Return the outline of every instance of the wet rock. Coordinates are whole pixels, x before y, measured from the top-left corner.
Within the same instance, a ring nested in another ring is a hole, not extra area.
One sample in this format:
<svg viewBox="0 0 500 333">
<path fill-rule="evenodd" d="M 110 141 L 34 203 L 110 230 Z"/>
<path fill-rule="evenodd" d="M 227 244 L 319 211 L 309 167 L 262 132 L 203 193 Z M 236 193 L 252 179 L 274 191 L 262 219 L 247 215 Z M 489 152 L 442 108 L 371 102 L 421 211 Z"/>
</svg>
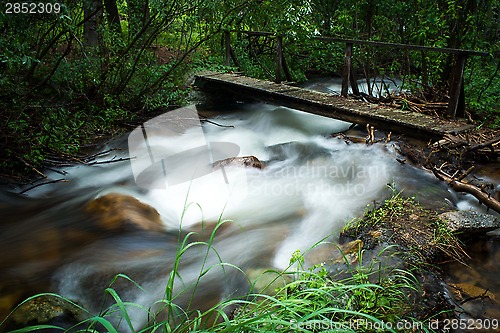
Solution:
<svg viewBox="0 0 500 333">
<path fill-rule="evenodd" d="M 53 295 L 42 295 L 28 300 L 19 306 L 8 319 L 8 324 L 9 328 L 16 328 L 25 327 L 29 325 L 48 324 L 53 324 L 62 327 L 68 328 L 79 322 L 83 317 L 83 311 L 79 307 L 67 300 Z"/>
<path fill-rule="evenodd" d="M 312 159 L 324 156 L 330 156 L 330 151 L 323 147 L 302 142 L 297 141 L 288 142 L 280 143 L 268 147 L 268 148 L 274 160 L 283 160 L 290 156 L 297 156 L 299 159 L 303 157 L 305 160 Z"/>
<path fill-rule="evenodd" d="M 143 231 L 163 232 L 165 229 L 159 214 L 155 208 L 146 204 L 131 196 L 117 193 L 110 193 L 89 202 L 85 207 L 85 211 L 91 215 L 96 219 L 99 228 L 108 231 L 132 231 L 136 230 Z"/>
<path fill-rule="evenodd" d="M 458 284 L 449 283 L 449 285 L 452 289 L 453 293 L 454 293 L 456 298 L 460 301 L 462 301 L 468 297 L 473 298 L 488 298 L 493 301 L 496 301 L 496 295 L 491 292 L 487 289 L 482 288 L 478 286 L 466 283 L 456 283 Z"/>
<path fill-rule="evenodd" d="M 345 244 L 339 245 L 332 243 L 323 243 L 319 244 L 304 254 L 304 258 L 307 266 L 312 266 L 323 263 L 330 264 L 340 264 L 347 263 L 351 264 L 357 262 L 360 251 L 364 245 L 362 240 L 356 239 Z"/>
<path fill-rule="evenodd" d="M 263 168 L 262 163 L 254 156 L 244 156 L 242 157 L 238 157 L 228 158 L 223 160 L 217 161 L 213 163 L 213 167 L 214 169 L 218 169 L 222 167 L 231 166 L 241 166 L 254 168 L 261 169 Z"/>
<path fill-rule="evenodd" d="M 468 235 L 472 233 L 484 233 L 500 228 L 500 220 L 494 216 L 489 214 L 480 213 L 475 211 L 451 211 L 439 215 L 440 218 L 446 221 L 448 226 L 451 231 L 461 233 L 465 233 Z"/>
<path fill-rule="evenodd" d="M 277 290 L 284 288 L 288 283 L 292 282 L 292 277 L 290 276 L 271 269 L 259 268 L 252 268 L 245 271 L 245 272 L 249 280 L 252 284 L 253 288 L 252 292 L 263 294 L 271 295 L 275 295 Z"/>
</svg>

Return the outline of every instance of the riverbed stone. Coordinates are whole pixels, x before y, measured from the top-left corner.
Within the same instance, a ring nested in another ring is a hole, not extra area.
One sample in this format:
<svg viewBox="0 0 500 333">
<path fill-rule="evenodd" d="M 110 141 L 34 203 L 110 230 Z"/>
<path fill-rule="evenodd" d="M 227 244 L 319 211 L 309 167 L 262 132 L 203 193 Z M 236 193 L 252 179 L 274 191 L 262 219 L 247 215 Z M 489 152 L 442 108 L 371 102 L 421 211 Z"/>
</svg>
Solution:
<svg viewBox="0 0 500 333">
<path fill-rule="evenodd" d="M 108 231 L 139 231 L 164 232 L 165 228 L 163 224 L 159 212 L 153 207 L 140 201 L 134 197 L 128 195 L 117 193 L 109 193 L 91 201 L 85 206 L 85 211 L 94 217 L 100 229 Z"/>
<path fill-rule="evenodd" d="M 234 157 L 221 160 L 217 161 L 213 163 L 213 167 L 214 169 L 218 169 L 222 167 L 231 166 L 240 166 L 261 169 L 264 167 L 258 158 L 254 156 L 243 156 L 241 157 Z"/>
<path fill-rule="evenodd" d="M 500 228 L 500 220 L 496 217 L 492 215 L 478 212 L 476 211 L 449 211 L 451 212 L 446 212 L 439 215 L 442 220 L 446 221 L 447 225 L 451 231 L 459 233 L 484 233 Z"/>
<path fill-rule="evenodd" d="M 352 264 L 358 261 L 358 256 L 364 244 L 362 240 L 357 239 L 344 244 L 338 244 L 327 242 L 318 244 L 304 254 L 306 266 L 312 266 L 324 263 L 331 265 L 334 264 L 343 264 L 345 263 Z"/>
<path fill-rule="evenodd" d="M 9 318 L 9 327 L 14 328 L 23 327 L 27 325 L 58 323 L 56 325 L 66 326 L 67 323 L 69 328 L 80 320 L 84 315 L 82 309 L 70 301 L 54 295 L 45 294 L 27 300 L 16 309 Z"/>
<path fill-rule="evenodd" d="M 250 268 L 245 271 L 245 273 L 252 284 L 252 291 L 257 293 L 271 295 L 271 296 L 275 295 L 277 291 L 284 288 L 287 284 L 292 282 L 292 277 L 277 270 L 266 268 Z"/>
</svg>

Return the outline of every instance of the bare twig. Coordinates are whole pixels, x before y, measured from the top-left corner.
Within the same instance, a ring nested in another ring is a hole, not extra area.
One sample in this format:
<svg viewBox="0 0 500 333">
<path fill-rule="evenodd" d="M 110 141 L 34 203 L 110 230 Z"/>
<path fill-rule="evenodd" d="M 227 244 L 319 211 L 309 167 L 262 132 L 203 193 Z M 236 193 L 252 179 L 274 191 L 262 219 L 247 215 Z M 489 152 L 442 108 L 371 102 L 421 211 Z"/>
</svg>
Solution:
<svg viewBox="0 0 500 333">
<path fill-rule="evenodd" d="M 118 162 L 131 160 L 131 158 L 129 157 L 125 158 L 114 159 L 105 161 L 96 161 L 88 163 L 85 164 L 89 165 L 106 164 Z"/>
<path fill-rule="evenodd" d="M 478 150 L 482 148 L 490 147 L 490 149 L 493 149 L 492 146 L 500 142 L 500 136 L 497 136 L 483 143 L 479 144 L 477 144 L 469 148 L 470 151 L 474 151 Z"/>
<path fill-rule="evenodd" d="M 205 122 L 221 127 L 228 128 L 234 128 L 234 126 L 232 125 L 225 125 L 219 124 L 213 121 L 207 119 L 203 119 L 200 121 Z"/>
<path fill-rule="evenodd" d="M 472 166 L 464 172 L 455 180 L 460 181 L 461 181 L 466 177 L 474 170 L 475 166 L 474 165 Z"/>
<path fill-rule="evenodd" d="M 19 194 L 23 194 L 31 190 L 40 186 L 54 183 L 61 182 L 68 182 L 68 180 L 64 179 L 59 179 L 50 181 L 42 183 L 41 183 L 34 185 L 31 187 L 20 192 Z"/>
<path fill-rule="evenodd" d="M 43 174 L 43 173 L 38 170 L 33 166 L 24 160 L 23 158 L 19 157 L 17 158 L 25 165 L 44 178 L 47 178 L 47 176 Z"/>
</svg>

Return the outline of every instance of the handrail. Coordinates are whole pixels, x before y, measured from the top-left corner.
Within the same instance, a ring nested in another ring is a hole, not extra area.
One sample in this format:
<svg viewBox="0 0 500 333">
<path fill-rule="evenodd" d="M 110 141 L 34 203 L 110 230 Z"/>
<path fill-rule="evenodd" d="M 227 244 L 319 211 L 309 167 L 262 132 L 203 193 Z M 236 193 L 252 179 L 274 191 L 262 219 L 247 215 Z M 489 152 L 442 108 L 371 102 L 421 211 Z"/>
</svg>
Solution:
<svg viewBox="0 0 500 333">
<path fill-rule="evenodd" d="M 489 52 L 470 50 L 450 48 L 445 48 L 424 46 L 411 44 L 405 44 L 385 42 L 375 41 L 369 41 L 353 39 L 348 39 L 333 37 L 314 37 L 314 39 L 322 40 L 323 41 L 340 42 L 352 44 L 357 44 L 377 46 L 398 48 L 414 50 L 425 51 L 431 51 L 444 53 L 457 54 L 461 54 L 475 56 L 490 56 Z M 500 56 L 500 51 L 496 51 L 494 55 L 496 57 Z"/>
<path fill-rule="evenodd" d="M 312 39 L 322 40 L 322 41 L 339 42 L 354 44 L 377 46 L 384 47 L 389 47 L 422 51 L 429 51 L 453 54 L 461 54 L 475 56 L 488 56 L 493 55 L 494 58 L 500 58 L 500 49 L 490 54 L 489 52 L 473 50 L 441 47 L 421 46 L 423 45 L 397 43 L 377 41 L 372 41 L 335 37 L 317 36 Z M 277 36 L 277 34 L 272 32 L 244 30 L 230 29 L 229 32 L 240 33 L 256 36 Z"/>
<path fill-rule="evenodd" d="M 448 107 L 448 115 L 454 118 L 457 116 L 463 116 L 465 111 L 464 80 L 464 72 L 466 61 L 469 56 L 475 56 L 500 58 L 500 50 L 497 50 L 492 53 L 481 51 L 451 48 L 445 48 L 408 44 L 395 43 L 376 41 L 371 41 L 334 37 L 316 36 L 312 39 L 328 42 L 341 42 L 346 44 L 342 88 L 341 95 L 345 97 L 348 95 L 348 87 L 350 83 L 355 95 L 359 93 L 352 68 L 351 60 L 354 44 L 396 48 L 411 50 L 421 51 L 424 56 L 426 51 L 453 54 L 455 58 L 455 63 L 452 78 L 450 84 L 450 101 Z M 270 32 L 227 29 L 225 33 L 226 65 L 229 66 L 231 59 L 239 67 L 235 54 L 231 47 L 230 38 L 230 32 L 247 34 L 249 36 L 273 36 L 277 38 L 276 53 L 276 77 L 275 82 L 281 83 L 281 69 L 283 68 L 288 80 L 291 81 L 291 76 L 283 54 L 283 36 Z"/>
<path fill-rule="evenodd" d="M 258 31 L 240 30 L 236 30 L 232 29 L 227 31 L 230 31 L 228 32 L 242 33 L 250 35 L 259 36 L 275 36 L 276 34 L 277 33 L 269 32 Z"/>
</svg>

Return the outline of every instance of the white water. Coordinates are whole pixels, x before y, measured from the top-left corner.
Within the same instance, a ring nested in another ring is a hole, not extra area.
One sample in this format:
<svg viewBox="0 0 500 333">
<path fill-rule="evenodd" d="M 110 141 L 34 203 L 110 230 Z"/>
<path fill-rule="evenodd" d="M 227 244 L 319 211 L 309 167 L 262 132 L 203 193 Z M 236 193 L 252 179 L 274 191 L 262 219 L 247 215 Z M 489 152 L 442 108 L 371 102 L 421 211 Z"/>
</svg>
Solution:
<svg viewBox="0 0 500 333">
<path fill-rule="evenodd" d="M 254 267 L 284 269 L 288 267 L 292 253 L 297 250 L 304 252 L 314 244 L 324 239 L 335 241 L 341 228 L 352 218 L 363 214 L 368 205 L 384 199 L 390 192 L 387 184 L 393 184 L 408 195 L 427 190 L 426 194 L 432 200 L 456 199 L 448 189 L 425 172 L 396 162 L 395 143 L 380 143 L 370 146 L 359 144 L 346 144 L 342 139 L 328 137 L 332 133 L 346 130 L 350 124 L 285 108 L 261 104 L 242 106 L 238 112 L 219 116 L 211 120 L 218 124 L 233 127 L 224 127 L 205 122 L 203 128 L 207 142 L 229 142 L 240 146 L 239 156 L 254 155 L 265 164 L 264 170 L 228 167 L 229 187 L 222 187 L 211 177 L 201 177 L 189 182 L 161 189 L 141 189 L 135 185 L 130 161 L 87 167 L 69 168 L 67 178 L 69 183 L 42 186 L 29 192 L 34 197 L 49 196 L 53 188 L 61 192 L 61 186 L 66 186 L 68 192 L 89 193 L 97 188 L 101 195 L 111 192 L 119 192 L 133 195 L 156 208 L 161 214 L 166 230 L 176 233 L 182 225 L 184 231 L 198 230 L 201 222 L 208 223 L 224 219 L 231 220 L 229 230 L 216 238 L 206 258 L 207 248 L 201 245 L 193 247 L 183 255 L 175 286 L 179 304 L 186 305 L 202 270 L 212 266 L 196 288 L 197 303 L 191 304 L 202 308 L 221 298 L 242 295 L 247 289 L 244 274 L 230 267 L 222 268 L 220 262 L 236 265 L 244 271 Z M 163 295 L 175 257 L 177 237 L 126 235 L 98 241 L 87 246 L 69 257 L 66 262 L 54 275 L 54 286 L 58 292 L 99 313 L 102 291 L 116 273 L 125 273 L 144 287 L 145 292 L 124 281 L 116 286 L 123 299 L 149 307 Z M 192 148 L 198 138 L 189 131 L 175 140 L 176 149 Z M 137 328 L 145 323 L 147 317 L 144 311 L 130 308 L 131 315 Z M 118 140 L 112 144 L 125 149 L 121 153 L 114 152 L 100 160 L 109 160 L 113 155 L 126 156 L 125 140 Z M 172 146 L 173 140 L 157 138 L 156 145 Z"/>
<path fill-rule="evenodd" d="M 376 77 L 369 80 L 372 96 L 379 97 L 385 97 L 390 94 L 399 94 L 402 92 L 407 92 L 407 90 L 403 89 L 403 80 L 396 78 L 380 77 Z M 342 78 L 332 78 L 328 79 L 322 78 L 318 79 L 308 81 L 302 85 L 305 88 L 332 94 L 336 95 L 340 95 L 342 87 Z M 359 92 L 367 94 L 369 93 L 368 83 L 366 79 L 358 79 L 357 84 Z M 353 94 L 352 89 L 349 85 L 348 94 Z"/>
</svg>

